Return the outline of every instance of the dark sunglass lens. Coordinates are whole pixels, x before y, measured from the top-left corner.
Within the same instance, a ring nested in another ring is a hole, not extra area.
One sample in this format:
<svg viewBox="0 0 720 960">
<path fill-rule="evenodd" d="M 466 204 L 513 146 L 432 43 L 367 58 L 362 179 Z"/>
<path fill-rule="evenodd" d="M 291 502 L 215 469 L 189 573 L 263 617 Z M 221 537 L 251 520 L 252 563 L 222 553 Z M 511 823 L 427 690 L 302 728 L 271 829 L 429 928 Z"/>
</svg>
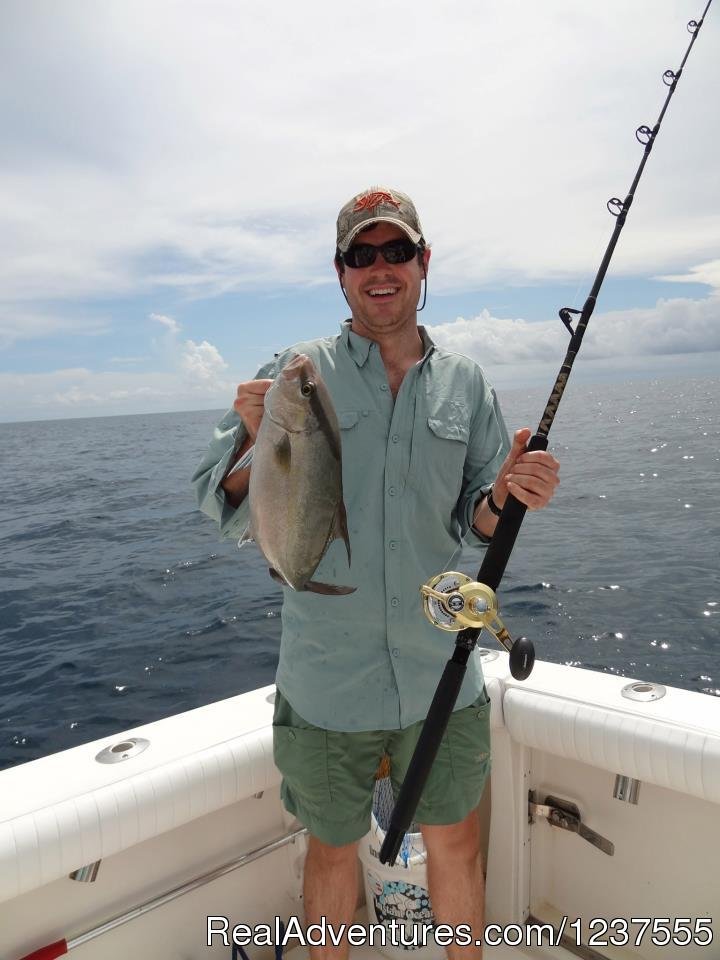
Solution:
<svg viewBox="0 0 720 960">
<path fill-rule="evenodd" d="M 343 256 L 344 263 L 351 268 L 366 268 L 374 263 L 379 251 L 384 259 L 387 264 L 399 264 L 408 262 L 415 256 L 417 249 L 416 245 L 408 238 L 399 238 L 377 246 L 363 243 L 353 245 Z"/>
<path fill-rule="evenodd" d="M 383 244 L 381 248 L 383 256 L 387 263 L 392 264 L 404 263 L 410 261 L 415 254 L 416 246 L 408 239 L 397 239 Z"/>
<path fill-rule="evenodd" d="M 378 247 L 368 244 L 357 244 L 349 248 L 349 249 L 344 255 L 344 262 L 352 268 L 364 268 L 371 265 L 375 261 Z"/>
</svg>

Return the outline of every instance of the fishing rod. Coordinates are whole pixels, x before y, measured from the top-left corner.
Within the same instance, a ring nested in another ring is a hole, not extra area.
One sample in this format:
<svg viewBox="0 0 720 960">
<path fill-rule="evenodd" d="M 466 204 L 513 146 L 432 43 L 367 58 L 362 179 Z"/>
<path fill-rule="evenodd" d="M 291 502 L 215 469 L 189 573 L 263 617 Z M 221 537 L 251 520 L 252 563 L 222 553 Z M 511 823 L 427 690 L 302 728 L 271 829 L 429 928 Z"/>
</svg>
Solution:
<svg viewBox="0 0 720 960">
<path fill-rule="evenodd" d="M 516 497 L 509 493 L 475 581 L 461 573 L 450 571 L 437 575 L 421 587 L 425 615 L 438 628 L 457 633 L 455 650 L 445 669 L 438 685 L 390 820 L 390 824 L 379 854 L 380 862 L 394 864 L 404 836 L 412 820 L 465 676 L 467 662 L 484 628 L 509 652 L 509 665 L 513 678 L 523 681 L 531 674 L 535 659 L 534 643 L 523 636 L 513 640 L 499 616 L 496 595 L 527 509 Z M 662 80 L 669 90 L 655 125 L 651 128 L 644 124 L 636 129 L 636 138 L 645 150 L 624 201 L 614 196 L 607 204 L 608 210 L 617 220 L 589 294 L 581 311 L 568 307 L 560 308 L 559 316 L 570 335 L 569 345 L 537 430 L 528 442 L 527 451 L 544 450 L 548 447 L 548 436 L 626 218 L 661 124 L 712 0 L 708 0 L 700 21 L 690 20 L 686 27 L 692 36 L 679 69 L 664 71 Z M 572 315 L 580 316 L 573 328 Z"/>
</svg>

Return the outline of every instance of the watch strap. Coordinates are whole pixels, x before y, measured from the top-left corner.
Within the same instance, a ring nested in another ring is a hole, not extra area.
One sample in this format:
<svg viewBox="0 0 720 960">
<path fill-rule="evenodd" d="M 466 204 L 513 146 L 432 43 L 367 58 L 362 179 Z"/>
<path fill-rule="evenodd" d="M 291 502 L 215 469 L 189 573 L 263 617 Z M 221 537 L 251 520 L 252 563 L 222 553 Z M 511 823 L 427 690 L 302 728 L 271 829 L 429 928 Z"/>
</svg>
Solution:
<svg viewBox="0 0 720 960">
<path fill-rule="evenodd" d="M 488 507 L 493 514 L 498 517 L 502 514 L 502 509 L 498 507 L 493 498 L 492 493 L 492 487 L 488 492 L 487 499 L 487 503 Z"/>
</svg>

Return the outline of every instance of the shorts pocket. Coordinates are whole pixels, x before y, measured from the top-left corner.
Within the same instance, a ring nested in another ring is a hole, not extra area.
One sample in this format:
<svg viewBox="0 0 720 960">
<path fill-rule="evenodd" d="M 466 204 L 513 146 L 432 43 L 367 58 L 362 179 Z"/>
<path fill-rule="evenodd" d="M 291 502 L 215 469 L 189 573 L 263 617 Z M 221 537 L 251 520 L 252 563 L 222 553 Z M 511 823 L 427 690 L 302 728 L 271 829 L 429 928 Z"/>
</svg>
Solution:
<svg viewBox="0 0 720 960">
<path fill-rule="evenodd" d="M 312 729 L 289 725 L 274 725 L 273 730 L 273 752 L 275 763 L 284 778 L 286 786 L 300 804 L 321 805 L 327 803 L 331 800 L 328 771 L 327 746 L 327 731 L 318 728 Z"/>
<path fill-rule="evenodd" d="M 490 733 L 490 703 L 484 691 L 474 703 L 453 713 L 447 732 L 447 739 L 453 776 L 456 781 L 467 784 L 471 790 L 482 784 L 486 776 L 491 754 Z"/>
</svg>

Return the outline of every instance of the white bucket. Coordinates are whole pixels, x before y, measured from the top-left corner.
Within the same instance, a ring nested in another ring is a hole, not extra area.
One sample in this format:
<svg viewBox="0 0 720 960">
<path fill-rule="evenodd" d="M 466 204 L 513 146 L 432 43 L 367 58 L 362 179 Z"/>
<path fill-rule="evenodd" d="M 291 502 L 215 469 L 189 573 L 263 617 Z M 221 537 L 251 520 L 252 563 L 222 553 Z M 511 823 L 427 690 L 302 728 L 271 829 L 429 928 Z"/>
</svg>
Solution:
<svg viewBox="0 0 720 960">
<path fill-rule="evenodd" d="M 380 863 L 379 854 L 385 835 L 373 812 L 371 829 L 360 843 L 359 854 L 363 868 L 365 891 L 369 921 L 373 924 L 381 924 L 385 929 L 385 946 L 377 934 L 373 938 L 374 948 L 394 960 L 439 960 L 446 952 L 436 945 L 432 933 L 435 923 L 428 891 L 426 863 L 427 854 L 420 833 L 406 833 L 400 853 L 394 866 Z"/>
</svg>

